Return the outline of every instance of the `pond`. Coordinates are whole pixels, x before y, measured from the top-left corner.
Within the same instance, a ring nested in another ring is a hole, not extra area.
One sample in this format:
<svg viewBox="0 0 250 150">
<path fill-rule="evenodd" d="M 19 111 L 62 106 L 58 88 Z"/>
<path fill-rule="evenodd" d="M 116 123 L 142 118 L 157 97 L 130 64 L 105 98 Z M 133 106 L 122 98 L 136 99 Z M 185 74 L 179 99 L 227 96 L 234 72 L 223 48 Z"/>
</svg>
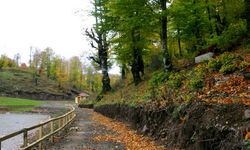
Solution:
<svg viewBox="0 0 250 150">
<path fill-rule="evenodd" d="M 45 121 L 49 119 L 51 117 L 48 115 L 36 113 L 12 113 L 6 112 L 8 113 L 0 113 L 0 136 L 1 136 L 12 133 L 21 129 L 35 125 Z M 3 142 L 2 143 L 2 150 L 14 150 L 18 149 L 23 142 L 23 136 L 21 133 L 20 135 L 10 139 Z"/>
</svg>

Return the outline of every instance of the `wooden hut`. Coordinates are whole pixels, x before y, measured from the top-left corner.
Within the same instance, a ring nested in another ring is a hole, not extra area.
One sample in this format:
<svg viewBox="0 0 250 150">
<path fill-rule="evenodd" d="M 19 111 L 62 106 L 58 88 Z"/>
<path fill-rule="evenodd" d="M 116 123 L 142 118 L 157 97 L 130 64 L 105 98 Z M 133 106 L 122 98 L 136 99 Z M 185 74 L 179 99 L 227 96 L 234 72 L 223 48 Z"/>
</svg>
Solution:
<svg viewBox="0 0 250 150">
<path fill-rule="evenodd" d="M 75 98 L 75 103 L 78 104 L 81 102 L 79 101 L 83 101 L 87 99 L 87 97 L 88 97 L 90 96 L 86 93 L 83 92 L 81 93 L 76 97 Z"/>
</svg>

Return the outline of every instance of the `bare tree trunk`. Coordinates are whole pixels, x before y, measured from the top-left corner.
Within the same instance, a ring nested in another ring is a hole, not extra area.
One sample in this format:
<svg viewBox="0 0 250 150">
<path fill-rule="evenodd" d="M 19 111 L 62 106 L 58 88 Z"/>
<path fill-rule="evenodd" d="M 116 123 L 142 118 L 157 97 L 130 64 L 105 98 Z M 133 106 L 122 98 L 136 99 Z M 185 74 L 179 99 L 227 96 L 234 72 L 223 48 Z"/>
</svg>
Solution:
<svg viewBox="0 0 250 150">
<path fill-rule="evenodd" d="M 144 63 L 142 59 L 142 57 L 141 50 L 139 49 L 133 49 L 133 53 L 134 57 L 131 68 L 131 71 L 133 76 L 134 84 L 137 85 L 142 81 L 141 76 L 142 75 L 143 77 L 144 73 Z"/>
<path fill-rule="evenodd" d="M 102 69 L 102 76 L 103 74 L 102 81 L 102 93 L 105 93 L 111 90 L 110 81 L 109 74 L 108 73 L 108 69 L 107 65 L 104 65 Z"/>
<path fill-rule="evenodd" d="M 168 15 L 164 14 L 165 13 L 167 9 L 166 2 L 167 4 L 167 0 L 160 0 L 161 4 L 161 7 L 163 14 L 162 13 L 161 24 L 162 24 L 161 31 L 161 42 L 163 54 L 163 58 L 164 66 L 165 71 L 170 71 L 172 68 L 172 66 L 170 58 L 167 47 L 167 16 Z"/>
<path fill-rule="evenodd" d="M 140 34 L 138 33 L 136 33 L 136 29 L 132 29 L 131 35 L 132 39 L 133 47 L 133 58 L 131 67 L 131 71 L 133 76 L 134 84 L 137 85 L 141 82 L 141 80 L 140 71 L 144 69 L 144 68 L 142 69 L 140 64 L 142 60 L 139 58 L 142 58 L 141 54 L 140 50 L 141 51 L 136 45 L 136 41 L 139 40 L 140 36 L 139 38 Z"/>
<path fill-rule="evenodd" d="M 126 68 L 125 64 L 122 64 L 121 69 L 121 79 L 124 80 L 126 79 Z"/>
</svg>

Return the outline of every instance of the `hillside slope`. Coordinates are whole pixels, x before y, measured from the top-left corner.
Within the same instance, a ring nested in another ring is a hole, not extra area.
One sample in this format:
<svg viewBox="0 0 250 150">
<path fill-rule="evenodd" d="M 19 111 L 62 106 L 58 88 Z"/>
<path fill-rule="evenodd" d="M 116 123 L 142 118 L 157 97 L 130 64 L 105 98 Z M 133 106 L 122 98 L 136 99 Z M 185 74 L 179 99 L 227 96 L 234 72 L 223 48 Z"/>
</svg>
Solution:
<svg viewBox="0 0 250 150">
<path fill-rule="evenodd" d="M 36 85 L 33 79 L 32 73 L 26 70 L 18 69 L 4 69 L 0 70 L 0 95 L 2 96 L 15 97 L 26 98 L 42 100 L 70 100 L 74 99 L 75 95 L 78 94 L 77 91 L 73 90 L 69 87 L 59 87 L 58 83 L 56 81 L 48 79 L 45 77 L 38 77 L 38 85 Z"/>
<path fill-rule="evenodd" d="M 250 87 L 249 73 L 250 71 L 250 56 L 249 52 L 244 53 L 234 52 L 232 53 L 225 53 L 213 59 L 213 60 L 189 67 L 185 67 L 170 73 L 165 73 L 160 71 L 153 73 L 147 77 L 140 85 L 135 86 L 124 81 L 123 85 L 115 91 L 105 95 L 103 99 L 97 102 L 94 109 L 98 112 L 115 119 L 129 123 L 131 127 L 144 134 L 152 137 L 170 149 L 178 148 L 182 149 L 199 150 L 219 150 L 224 149 L 229 150 L 233 150 L 237 149 L 242 150 L 250 148 Z"/>
</svg>

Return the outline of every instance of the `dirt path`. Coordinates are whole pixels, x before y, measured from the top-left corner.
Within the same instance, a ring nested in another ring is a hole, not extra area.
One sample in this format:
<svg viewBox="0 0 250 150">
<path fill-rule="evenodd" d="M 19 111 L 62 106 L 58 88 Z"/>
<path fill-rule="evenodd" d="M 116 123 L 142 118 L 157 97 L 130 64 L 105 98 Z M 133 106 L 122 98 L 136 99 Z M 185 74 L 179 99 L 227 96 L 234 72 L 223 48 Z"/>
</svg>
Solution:
<svg viewBox="0 0 250 150">
<path fill-rule="evenodd" d="M 122 123 L 118 122 L 103 116 L 97 113 L 90 109 L 77 109 L 77 117 L 75 122 L 72 126 L 79 128 L 76 130 L 72 130 L 65 135 L 60 141 L 56 143 L 51 147 L 46 149 L 53 150 L 164 150 L 163 146 L 158 146 L 151 140 L 147 138 L 137 134 L 133 131 L 129 130 L 127 126 Z"/>
<path fill-rule="evenodd" d="M 112 150 L 123 150 L 126 148 L 123 144 L 115 142 L 108 141 L 96 141 L 94 138 L 98 136 L 107 135 L 116 135 L 117 133 L 113 131 L 108 129 L 104 126 L 98 122 L 92 119 L 93 115 L 93 110 L 87 109 L 78 109 L 77 111 L 77 115 L 78 115 L 74 124 L 73 123 L 73 127 L 77 127 L 79 129 L 71 131 L 64 137 L 64 138 L 60 140 L 61 141 L 56 143 L 51 147 L 48 149 L 53 150 Z"/>
</svg>

